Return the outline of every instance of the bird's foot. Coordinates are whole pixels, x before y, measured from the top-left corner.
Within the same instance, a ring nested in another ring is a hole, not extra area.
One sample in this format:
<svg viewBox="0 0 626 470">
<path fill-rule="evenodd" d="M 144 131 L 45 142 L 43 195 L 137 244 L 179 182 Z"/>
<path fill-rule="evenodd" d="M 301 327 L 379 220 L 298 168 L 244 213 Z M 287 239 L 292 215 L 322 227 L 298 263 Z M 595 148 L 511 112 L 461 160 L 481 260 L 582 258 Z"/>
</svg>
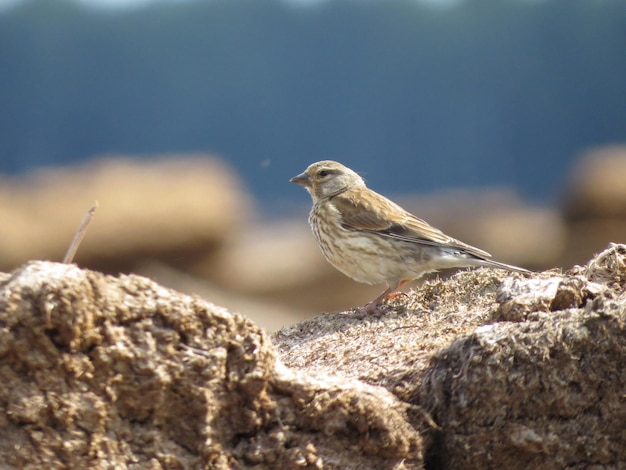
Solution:
<svg viewBox="0 0 626 470">
<path fill-rule="evenodd" d="M 383 300 L 385 301 L 394 299 L 398 297 L 403 297 L 408 298 L 408 294 L 404 292 L 395 292 L 388 294 Z"/>
<path fill-rule="evenodd" d="M 368 303 L 363 307 L 362 308 L 366 313 L 370 314 L 374 314 L 380 311 L 381 303 L 374 301 Z"/>
<path fill-rule="evenodd" d="M 408 298 L 408 294 L 404 292 L 392 292 L 388 293 L 385 293 L 374 300 L 368 303 L 362 308 L 366 313 L 371 314 L 378 313 L 382 310 L 387 310 L 389 306 L 387 305 L 387 301 L 400 297 L 404 297 Z"/>
</svg>

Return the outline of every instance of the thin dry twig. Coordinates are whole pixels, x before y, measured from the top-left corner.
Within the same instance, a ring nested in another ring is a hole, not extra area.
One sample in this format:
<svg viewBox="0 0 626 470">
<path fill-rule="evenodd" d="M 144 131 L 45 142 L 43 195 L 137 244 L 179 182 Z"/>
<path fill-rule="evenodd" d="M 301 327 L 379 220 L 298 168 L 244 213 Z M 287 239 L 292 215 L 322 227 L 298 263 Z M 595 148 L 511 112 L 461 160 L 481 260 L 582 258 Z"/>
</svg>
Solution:
<svg viewBox="0 0 626 470">
<path fill-rule="evenodd" d="M 89 224 L 98 206 L 98 202 L 94 200 L 94 203 L 85 216 L 82 221 L 69 247 L 63 260 L 63 263 L 68 264 L 72 262 L 79 246 L 83 239 Z"/>
</svg>

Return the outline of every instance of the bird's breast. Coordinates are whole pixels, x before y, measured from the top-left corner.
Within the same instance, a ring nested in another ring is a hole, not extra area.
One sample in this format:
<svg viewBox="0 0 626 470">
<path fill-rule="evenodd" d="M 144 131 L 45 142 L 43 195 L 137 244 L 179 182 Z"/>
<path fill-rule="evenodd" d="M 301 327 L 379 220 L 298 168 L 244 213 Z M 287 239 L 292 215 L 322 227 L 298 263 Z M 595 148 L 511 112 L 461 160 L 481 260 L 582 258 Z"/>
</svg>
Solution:
<svg viewBox="0 0 626 470">
<path fill-rule="evenodd" d="M 390 272 L 399 261 L 393 252 L 390 253 L 387 240 L 374 234 L 345 229 L 342 225 L 342 218 L 340 212 L 330 203 L 314 205 L 309 217 L 310 226 L 324 256 L 334 267 L 349 277 L 360 282 L 375 284 L 386 283 L 388 279 L 395 277 L 395 273 Z"/>
</svg>

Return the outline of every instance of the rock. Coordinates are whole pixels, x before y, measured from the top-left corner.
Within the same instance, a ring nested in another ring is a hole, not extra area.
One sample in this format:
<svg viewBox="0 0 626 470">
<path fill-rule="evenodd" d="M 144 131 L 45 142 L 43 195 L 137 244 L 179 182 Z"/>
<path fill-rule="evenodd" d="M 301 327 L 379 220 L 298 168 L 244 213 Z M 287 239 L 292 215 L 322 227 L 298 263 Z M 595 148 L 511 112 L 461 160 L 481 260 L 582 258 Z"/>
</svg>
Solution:
<svg viewBox="0 0 626 470">
<path fill-rule="evenodd" d="M 133 271 L 135 266 L 146 259 L 159 258 L 179 267 L 193 266 L 198 258 L 216 250 L 219 245 L 245 222 L 250 208 L 250 200 L 234 173 L 216 158 L 206 155 L 173 156 L 159 156 L 152 160 L 138 160 L 120 156 L 103 158 L 77 167 L 40 170 L 19 180 L 6 180 L 0 187 L 0 235 L 2 255 L 0 269 L 12 269 L 30 259 L 62 260 L 79 224 L 94 200 L 98 200 L 100 205 L 75 259 L 82 265 L 113 273 Z"/>
<path fill-rule="evenodd" d="M 111 277 L 72 266 L 45 262 L 31 262 L 9 275 L 0 276 L 0 417 L 0 468 L 298 468 L 358 468 L 377 467 L 421 468 L 421 437 L 407 422 L 407 406 L 383 389 L 329 374 L 312 375 L 282 366 L 267 335 L 247 319 L 203 301 L 168 290 L 147 279 L 136 276 Z"/>
<path fill-rule="evenodd" d="M 525 321 L 531 313 L 556 311 L 571 308 L 578 308 L 584 306 L 587 301 L 596 297 L 606 290 L 606 285 L 589 281 L 586 277 L 573 275 L 565 277 L 560 274 L 547 277 L 536 277 L 532 279 L 506 279 L 499 290 L 497 298 L 499 305 L 495 319 L 505 321 Z"/>
<path fill-rule="evenodd" d="M 592 149 L 583 154 L 577 161 L 567 179 L 564 194 L 564 213 L 568 221 L 584 219 L 611 218 L 626 219 L 626 186 L 624 182 L 626 175 L 626 146 L 611 146 Z"/>
<path fill-rule="evenodd" d="M 480 328 L 468 337 L 461 339 L 433 357 L 433 366 L 424 380 L 422 402 L 443 429 L 436 447 L 430 451 L 439 455 L 445 468 L 481 469 L 486 468 L 524 469 L 531 468 L 587 468 L 591 461 L 602 468 L 621 468 L 626 462 L 626 437 L 623 432 L 624 419 L 623 394 L 626 378 L 621 365 L 626 358 L 625 317 L 624 304 L 598 302 L 588 308 L 535 313 L 531 321 L 524 324 L 498 323 Z"/>
<path fill-rule="evenodd" d="M 612 245 L 586 266 L 564 274 L 554 271 L 529 275 L 511 274 L 485 269 L 459 272 L 446 281 L 429 281 L 406 297 L 398 297 L 371 316 L 359 310 L 315 318 L 279 332 L 276 340 L 281 357 L 288 366 L 312 372 L 328 370 L 375 385 L 382 386 L 415 408 L 408 418 L 424 436 L 426 468 L 457 469 L 505 468 L 510 469 L 543 468 L 621 468 L 626 466 L 626 436 L 623 431 L 624 419 L 623 394 L 626 387 L 626 373 L 622 366 L 626 357 L 626 245 Z"/>
<path fill-rule="evenodd" d="M 623 404 L 623 392 L 626 387 L 626 375 L 622 367 L 626 354 L 626 298 L 623 294 L 623 280 L 626 273 L 626 246 L 614 244 L 589 263 L 585 275 L 566 275 L 557 283 L 554 275 L 539 282 L 549 287 L 536 289 L 538 300 L 535 304 L 523 300 L 529 296 L 527 290 L 522 290 L 522 302 L 532 310 L 521 323 L 502 322 L 484 325 L 435 354 L 420 391 L 421 403 L 443 429 L 436 437 L 437 444 L 429 452 L 438 456 L 443 468 L 505 468 L 509 469 L 554 468 L 622 468 L 626 463 L 626 437 L 623 425 L 626 415 Z M 513 294 L 509 282 L 507 298 Z M 551 296 L 552 302 L 545 302 Z"/>
<path fill-rule="evenodd" d="M 626 245 L 610 243 L 609 248 L 603 251 L 589 262 L 584 272 L 584 276 L 591 281 L 606 284 L 613 290 L 619 291 L 623 289 L 626 284 Z"/>
<path fill-rule="evenodd" d="M 562 254 L 557 262 L 562 266 L 569 266 L 575 263 L 582 263 L 594 253 L 606 246 L 609 241 L 626 242 L 626 176 L 626 146 L 611 146 L 591 150 L 581 156 L 574 166 L 566 181 L 563 193 L 562 209 L 566 225 L 567 236 Z"/>
</svg>

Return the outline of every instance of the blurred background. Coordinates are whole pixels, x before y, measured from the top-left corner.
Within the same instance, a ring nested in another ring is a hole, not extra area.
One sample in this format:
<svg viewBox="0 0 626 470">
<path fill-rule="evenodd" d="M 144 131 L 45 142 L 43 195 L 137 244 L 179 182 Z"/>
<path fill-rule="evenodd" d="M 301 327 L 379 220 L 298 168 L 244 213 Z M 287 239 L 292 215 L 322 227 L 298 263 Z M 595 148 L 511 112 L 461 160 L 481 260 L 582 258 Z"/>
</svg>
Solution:
<svg viewBox="0 0 626 470">
<path fill-rule="evenodd" d="M 0 270 L 9 271 L 32 259 L 60 260 L 93 199 L 101 204 L 75 260 L 81 266 L 112 273 L 136 273 L 243 313 L 271 331 L 320 312 L 365 304 L 385 288 L 359 285 L 336 272 L 324 261 L 308 229 L 309 196 L 287 180 L 316 160 L 335 159 L 361 173 L 372 187 L 453 236 L 490 251 L 496 259 L 536 270 L 582 264 L 610 242 L 626 242 L 626 0 L 0 0 Z"/>
</svg>

